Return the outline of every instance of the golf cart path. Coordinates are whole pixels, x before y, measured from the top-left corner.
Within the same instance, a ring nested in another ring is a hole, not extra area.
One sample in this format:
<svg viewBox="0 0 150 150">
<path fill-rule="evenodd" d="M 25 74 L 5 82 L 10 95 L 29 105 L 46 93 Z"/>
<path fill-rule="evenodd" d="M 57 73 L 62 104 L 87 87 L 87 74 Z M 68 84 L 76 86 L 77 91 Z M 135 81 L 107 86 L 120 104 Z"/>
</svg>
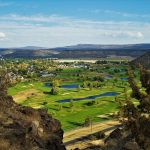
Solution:
<svg viewBox="0 0 150 150">
<path fill-rule="evenodd" d="M 109 121 L 106 121 L 101 123 L 93 124 L 91 128 L 91 125 L 90 127 L 86 127 L 80 128 L 70 131 L 64 133 L 64 139 L 63 141 L 65 145 L 69 145 L 73 143 L 77 142 L 81 139 L 89 135 L 99 131 L 107 131 L 111 130 L 115 128 L 119 125 L 120 125 L 119 121 L 113 120 Z"/>
</svg>

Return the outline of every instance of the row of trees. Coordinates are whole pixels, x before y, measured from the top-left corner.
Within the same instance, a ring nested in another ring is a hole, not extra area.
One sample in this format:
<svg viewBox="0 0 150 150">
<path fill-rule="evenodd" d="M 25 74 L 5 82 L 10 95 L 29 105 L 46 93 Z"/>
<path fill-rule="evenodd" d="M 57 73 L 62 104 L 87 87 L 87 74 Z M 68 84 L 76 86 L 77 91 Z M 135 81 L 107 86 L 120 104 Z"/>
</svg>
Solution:
<svg viewBox="0 0 150 150">
<path fill-rule="evenodd" d="M 60 85 L 60 81 L 56 79 L 52 80 L 52 82 L 50 84 L 52 88 L 51 87 L 51 92 L 49 92 L 53 95 L 57 95 L 59 92 Z M 85 88 L 89 88 L 91 91 L 94 87 L 95 88 L 101 87 L 101 83 L 97 81 L 92 82 L 84 81 L 82 87 Z M 79 86 L 78 84 L 77 91 L 79 92 L 81 88 L 80 84 Z"/>
<path fill-rule="evenodd" d="M 140 83 L 136 82 L 135 79 L 134 74 L 131 67 L 128 68 L 129 84 L 132 90 L 131 98 L 127 91 L 125 88 L 125 105 L 120 104 L 121 110 L 120 108 L 120 113 L 123 118 L 127 118 L 128 119 L 123 119 L 123 124 L 124 124 L 126 128 L 125 129 L 131 132 L 131 133 L 133 137 L 136 141 L 140 147 L 146 150 L 150 148 L 150 128 L 149 130 L 150 124 L 150 71 L 149 71 L 145 69 L 141 66 L 139 66 L 140 79 Z M 137 106 L 133 103 L 132 98 L 136 99 L 140 102 L 139 103 Z"/>
</svg>

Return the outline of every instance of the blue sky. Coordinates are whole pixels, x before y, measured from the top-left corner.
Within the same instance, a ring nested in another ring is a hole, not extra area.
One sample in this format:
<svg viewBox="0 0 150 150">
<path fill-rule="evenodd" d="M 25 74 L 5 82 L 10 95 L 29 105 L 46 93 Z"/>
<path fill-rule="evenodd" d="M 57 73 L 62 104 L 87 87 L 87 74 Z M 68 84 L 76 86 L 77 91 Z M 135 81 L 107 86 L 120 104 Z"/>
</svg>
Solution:
<svg viewBox="0 0 150 150">
<path fill-rule="evenodd" d="M 149 43 L 150 35 L 150 0 L 83 0 L 0 0 L 0 47 L 8 47 L 33 46 L 54 47 L 70 45 L 81 44 L 116 44 Z"/>
</svg>

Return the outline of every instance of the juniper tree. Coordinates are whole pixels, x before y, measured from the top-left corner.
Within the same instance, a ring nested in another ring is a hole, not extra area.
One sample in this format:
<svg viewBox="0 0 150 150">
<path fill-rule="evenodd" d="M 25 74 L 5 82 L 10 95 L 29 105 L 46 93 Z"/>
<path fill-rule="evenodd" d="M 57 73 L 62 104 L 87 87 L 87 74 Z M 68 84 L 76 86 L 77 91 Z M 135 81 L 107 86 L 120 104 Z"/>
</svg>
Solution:
<svg viewBox="0 0 150 150">
<path fill-rule="evenodd" d="M 8 86 L 10 83 L 10 79 L 8 74 L 6 70 L 1 69 L 0 72 L 0 95 L 4 96 L 7 95 L 7 90 Z"/>
<path fill-rule="evenodd" d="M 135 82 L 133 73 L 130 67 L 129 67 L 128 71 L 129 79 L 129 83 L 133 93 L 133 98 L 137 99 L 139 102 L 138 106 L 134 105 L 134 104 L 132 101 L 132 99 L 128 99 L 128 97 L 125 104 L 121 109 L 121 111 L 124 117 L 128 119 L 124 121 L 124 125 L 126 125 L 126 130 L 128 130 L 131 132 L 132 136 L 142 149 L 149 149 L 150 144 L 150 131 L 149 127 L 150 123 L 150 98 L 149 87 L 150 89 L 149 81 L 150 79 L 148 78 L 150 74 L 150 72 L 145 70 L 143 67 L 141 71 L 140 69 L 140 79 L 142 87 L 138 87 Z M 145 95 L 140 92 L 140 88 L 143 88 L 144 86 L 146 93 L 146 95 Z"/>
<path fill-rule="evenodd" d="M 70 108 L 72 108 L 74 105 L 73 99 L 71 99 L 70 102 L 69 106 L 70 104 Z"/>
</svg>

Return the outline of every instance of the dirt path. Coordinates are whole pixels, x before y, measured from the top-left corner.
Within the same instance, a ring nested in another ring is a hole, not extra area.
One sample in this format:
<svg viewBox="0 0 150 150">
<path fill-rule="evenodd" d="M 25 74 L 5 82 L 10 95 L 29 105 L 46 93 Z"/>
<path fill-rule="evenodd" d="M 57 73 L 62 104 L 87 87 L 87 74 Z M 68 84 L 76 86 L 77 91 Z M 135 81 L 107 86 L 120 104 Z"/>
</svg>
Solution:
<svg viewBox="0 0 150 150">
<path fill-rule="evenodd" d="M 108 133 L 114 129 L 119 125 L 120 125 L 119 121 L 113 120 L 110 121 L 107 121 L 100 123 L 92 125 L 92 127 L 90 127 L 82 128 L 67 132 L 64 135 L 64 143 L 68 150 L 72 148 L 72 147 L 76 147 L 76 145 L 79 145 L 83 142 L 81 142 L 83 138 L 89 135 L 99 131 L 103 131 Z"/>
</svg>

